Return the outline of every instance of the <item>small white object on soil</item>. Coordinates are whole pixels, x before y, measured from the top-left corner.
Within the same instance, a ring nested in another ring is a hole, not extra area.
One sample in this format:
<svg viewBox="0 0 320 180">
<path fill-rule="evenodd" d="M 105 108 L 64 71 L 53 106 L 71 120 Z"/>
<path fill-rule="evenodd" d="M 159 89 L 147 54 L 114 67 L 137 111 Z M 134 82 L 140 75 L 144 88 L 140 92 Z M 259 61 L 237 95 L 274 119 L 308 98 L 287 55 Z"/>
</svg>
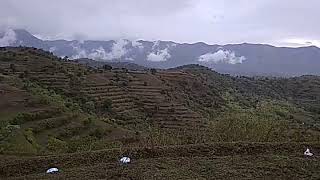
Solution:
<svg viewBox="0 0 320 180">
<path fill-rule="evenodd" d="M 122 157 L 120 160 L 121 163 L 126 164 L 130 163 L 130 161 L 131 161 L 129 157 Z"/>
<path fill-rule="evenodd" d="M 309 148 L 308 147 L 304 153 L 305 156 L 313 156 L 313 153 L 311 153 Z"/>
<path fill-rule="evenodd" d="M 49 168 L 46 172 L 47 174 L 51 174 L 59 172 L 58 168 Z"/>
</svg>

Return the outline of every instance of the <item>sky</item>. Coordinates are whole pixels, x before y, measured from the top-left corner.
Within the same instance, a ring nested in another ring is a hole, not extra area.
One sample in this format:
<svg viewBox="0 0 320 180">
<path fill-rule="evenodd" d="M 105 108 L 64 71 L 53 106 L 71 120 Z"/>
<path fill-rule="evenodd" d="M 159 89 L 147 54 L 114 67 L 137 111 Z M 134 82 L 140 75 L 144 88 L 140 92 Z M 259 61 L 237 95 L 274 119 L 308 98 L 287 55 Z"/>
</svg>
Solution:
<svg viewBox="0 0 320 180">
<path fill-rule="evenodd" d="M 93 40 L 128 39 L 133 40 L 140 39 L 153 41 L 158 40 L 165 40 L 190 43 L 203 42 L 210 44 L 255 43 L 271 44 L 277 46 L 288 46 L 293 47 L 314 45 L 320 47 L 320 25 L 319 21 L 320 13 L 320 0 L 314 0 L 190 0 L 53 0 L 0 0 L 0 29 L 15 28 L 22 28 L 43 39 L 62 39 Z"/>
</svg>

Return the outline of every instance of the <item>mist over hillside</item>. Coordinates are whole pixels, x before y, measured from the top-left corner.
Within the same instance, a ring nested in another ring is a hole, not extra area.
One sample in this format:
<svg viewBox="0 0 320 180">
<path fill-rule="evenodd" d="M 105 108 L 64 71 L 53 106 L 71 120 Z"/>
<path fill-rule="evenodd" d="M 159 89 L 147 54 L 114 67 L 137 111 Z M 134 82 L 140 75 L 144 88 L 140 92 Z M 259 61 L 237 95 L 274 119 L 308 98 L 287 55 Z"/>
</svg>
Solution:
<svg viewBox="0 0 320 180">
<path fill-rule="evenodd" d="M 128 62 L 148 67 L 157 68 L 170 68 L 188 64 L 200 64 L 211 68 L 219 72 L 237 75 L 250 75 L 285 76 L 314 75 L 319 75 L 320 63 L 320 49 L 314 46 L 297 48 L 275 47 L 270 45 L 256 44 L 247 44 L 209 45 L 201 42 L 192 44 L 182 43 L 177 43 L 169 41 L 134 41 L 122 39 L 118 40 L 100 41 L 89 40 L 85 41 L 49 40 L 42 40 L 34 36 L 25 30 L 20 29 L 8 30 L 0 34 L 0 46 L 27 46 L 34 47 L 53 52 L 56 56 L 67 56 L 71 59 L 88 58 L 98 61 L 113 62 Z"/>
</svg>

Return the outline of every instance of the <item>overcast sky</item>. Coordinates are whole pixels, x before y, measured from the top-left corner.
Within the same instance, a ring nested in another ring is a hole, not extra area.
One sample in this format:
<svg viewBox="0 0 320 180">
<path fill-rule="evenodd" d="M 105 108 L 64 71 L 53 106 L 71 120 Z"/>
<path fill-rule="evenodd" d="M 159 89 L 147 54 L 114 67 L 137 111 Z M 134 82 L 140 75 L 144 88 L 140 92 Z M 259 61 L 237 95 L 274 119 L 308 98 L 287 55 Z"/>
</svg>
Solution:
<svg viewBox="0 0 320 180">
<path fill-rule="evenodd" d="M 64 38 L 69 39 L 97 39 L 101 40 L 120 39 L 169 40 L 179 42 L 198 42 L 202 41 L 210 44 L 247 43 L 267 43 L 279 46 L 296 46 L 315 45 L 320 47 L 320 25 L 319 21 L 320 13 L 320 0 L 0 0 L 0 28 L 23 28 L 40 37 L 50 39 Z"/>
</svg>

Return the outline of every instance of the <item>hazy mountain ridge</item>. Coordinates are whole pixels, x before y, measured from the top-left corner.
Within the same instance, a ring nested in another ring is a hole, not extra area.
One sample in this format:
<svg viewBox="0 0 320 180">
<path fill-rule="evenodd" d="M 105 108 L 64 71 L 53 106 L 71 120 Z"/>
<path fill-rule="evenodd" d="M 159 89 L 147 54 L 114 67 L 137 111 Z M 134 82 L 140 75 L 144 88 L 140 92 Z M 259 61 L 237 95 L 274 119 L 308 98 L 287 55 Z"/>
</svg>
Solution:
<svg viewBox="0 0 320 180">
<path fill-rule="evenodd" d="M 189 64 L 200 64 L 214 69 L 219 72 L 241 75 L 263 75 L 286 76 L 292 76 L 308 74 L 319 75 L 320 63 L 320 49 L 314 46 L 297 48 L 276 47 L 268 45 L 242 43 L 244 44 L 213 45 L 209 45 L 204 43 L 182 44 L 169 41 L 134 41 L 126 40 L 94 41 L 90 40 L 81 42 L 76 40 L 72 41 L 62 40 L 54 40 L 52 41 L 39 39 L 24 30 L 10 30 L 1 34 L 0 46 L 30 46 L 40 48 L 52 52 L 58 56 L 67 56 L 71 59 L 88 58 L 100 61 L 105 61 L 109 62 L 114 61 L 130 62 L 147 67 L 164 68 L 169 68 Z"/>
</svg>

